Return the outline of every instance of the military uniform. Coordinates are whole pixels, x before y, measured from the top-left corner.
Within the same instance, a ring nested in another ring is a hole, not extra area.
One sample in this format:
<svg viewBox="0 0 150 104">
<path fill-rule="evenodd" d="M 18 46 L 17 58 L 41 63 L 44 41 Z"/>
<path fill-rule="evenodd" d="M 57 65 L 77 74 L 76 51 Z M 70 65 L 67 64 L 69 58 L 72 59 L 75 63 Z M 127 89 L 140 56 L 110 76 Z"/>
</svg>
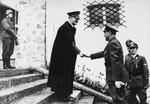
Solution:
<svg viewBox="0 0 150 104">
<path fill-rule="evenodd" d="M 107 46 L 105 47 L 104 51 L 103 51 L 93 54 L 90 55 L 91 59 L 103 58 L 103 56 L 105 60 L 106 74 L 106 81 L 109 87 L 110 95 L 112 96 L 113 100 L 113 104 L 125 104 L 125 98 L 124 100 L 125 92 L 125 86 L 123 86 L 120 88 L 116 88 L 115 83 L 115 81 L 119 81 L 126 82 L 126 75 L 124 66 L 123 53 L 122 47 L 120 43 L 116 38 L 117 37 L 113 36 L 109 39 Z M 107 28 L 110 28 L 114 30 L 112 27 L 106 26 L 105 30 L 107 30 Z"/>
<path fill-rule="evenodd" d="M 16 34 L 14 30 L 14 25 L 12 21 L 11 21 L 9 17 L 6 16 L 2 21 L 2 25 L 4 29 L 4 30 L 2 34 L 2 39 L 1 37 L 3 45 L 2 48 L 3 49 L 2 53 L 3 63 L 3 67 L 4 69 L 8 68 L 12 68 L 12 66 L 10 64 L 10 58 L 14 51 L 14 41 L 17 39 Z M 11 12 L 13 11 L 10 10 L 6 11 L 6 15 L 10 14 L 8 13 L 13 13 Z"/>
<path fill-rule="evenodd" d="M 149 72 L 147 64 L 145 57 L 138 55 L 138 54 L 134 57 L 129 54 L 127 56 L 126 54 L 125 61 L 125 66 L 129 74 L 128 88 L 127 91 L 127 98 L 128 104 L 147 104 L 146 101 L 147 97 L 146 92 L 147 86 L 148 88 L 149 78 Z M 136 96 L 137 94 L 139 98 L 139 102 Z"/>
</svg>

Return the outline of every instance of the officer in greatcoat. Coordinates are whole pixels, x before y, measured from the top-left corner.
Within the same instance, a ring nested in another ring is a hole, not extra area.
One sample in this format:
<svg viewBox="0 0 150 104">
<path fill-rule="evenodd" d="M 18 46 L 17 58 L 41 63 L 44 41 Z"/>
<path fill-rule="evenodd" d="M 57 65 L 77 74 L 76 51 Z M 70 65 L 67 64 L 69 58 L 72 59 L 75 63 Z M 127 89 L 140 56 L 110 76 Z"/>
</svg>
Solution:
<svg viewBox="0 0 150 104">
<path fill-rule="evenodd" d="M 50 88 L 51 86 L 51 90 L 55 92 L 56 97 L 60 100 L 70 100 L 69 97 L 72 92 L 73 88 L 73 83 L 74 75 L 75 65 L 77 54 L 81 54 L 80 50 L 77 48 L 75 40 L 75 36 L 76 30 L 75 26 L 78 22 L 80 18 L 79 17 L 80 11 L 75 11 L 67 13 L 69 17 L 68 21 L 65 22 L 58 30 L 54 43 L 52 51 L 51 58 L 49 66 L 49 70 L 48 83 L 47 83 Z"/>
<path fill-rule="evenodd" d="M 17 37 L 16 34 L 14 24 L 11 19 L 12 19 L 13 15 L 13 11 L 11 9 L 7 9 L 9 10 L 6 10 L 5 14 L 6 16 L 2 21 L 2 25 L 4 29 L 3 33 L 2 34 L 2 39 L 1 37 L 3 45 L 2 48 L 2 54 L 3 64 L 3 68 L 6 69 L 10 68 L 11 69 L 16 68 L 13 66 L 11 66 L 10 61 L 12 55 L 14 51 L 14 46 L 15 44 L 18 45 Z"/>
<path fill-rule="evenodd" d="M 113 104 L 124 104 L 126 103 L 125 98 L 125 93 L 126 95 L 125 89 L 125 85 L 128 77 L 125 75 L 127 75 L 126 71 L 124 67 L 123 52 L 122 46 L 118 39 L 116 37 L 116 32 L 118 32 L 119 31 L 115 27 L 108 23 L 105 26 L 104 32 L 104 36 L 106 40 L 108 42 L 104 50 L 100 52 L 88 55 L 83 55 L 86 57 L 90 57 L 92 59 L 103 58 L 105 59 L 106 75 L 106 82 L 109 88 L 109 93 L 111 96 L 113 100 Z"/>
<path fill-rule="evenodd" d="M 127 48 L 129 52 L 125 57 L 125 66 L 129 74 L 129 80 L 127 86 L 127 100 L 128 104 L 149 104 L 146 102 L 147 98 L 146 89 L 148 88 L 149 80 L 149 71 L 147 62 L 145 57 L 138 54 L 137 52 L 138 48 L 138 44 L 134 42 L 131 40 L 127 40 L 126 43 Z"/>
</svg>

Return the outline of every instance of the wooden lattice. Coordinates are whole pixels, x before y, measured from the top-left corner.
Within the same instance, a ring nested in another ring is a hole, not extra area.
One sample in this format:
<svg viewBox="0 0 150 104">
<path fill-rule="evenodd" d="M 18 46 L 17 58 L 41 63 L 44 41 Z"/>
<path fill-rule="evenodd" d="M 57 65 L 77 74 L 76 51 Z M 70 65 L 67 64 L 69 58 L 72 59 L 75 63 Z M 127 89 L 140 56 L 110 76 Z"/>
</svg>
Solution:
<svg viewBox="0 0 150 104">
<path fill-rule="evenodd" d="M 99 28 L 105 27 L 103 26 L 107 23 L 111 23 L 111 24 L 116 26 L 118 28 L 120 26 L 122 26 L 127 27 L 123 24 L 127 21 L 124 20 L 124 13 L 125 11 L 123 10 L 124 6 L 122 4 L 125 2 L 121 0 L 111 0 L 107 1 L 103 0 L 100 2 L 95 1 L 91 3 L 89 2 L 86 3 L 88 4 L 82 4 L 86 7 L 83 9 L 85 18 L 84 17 L 85 22 L 84 25 L 86 26 L 85 29 L 90 27 L 90 28 L 94 29 L 96 27 L 101 27 Z"/>
</svg>

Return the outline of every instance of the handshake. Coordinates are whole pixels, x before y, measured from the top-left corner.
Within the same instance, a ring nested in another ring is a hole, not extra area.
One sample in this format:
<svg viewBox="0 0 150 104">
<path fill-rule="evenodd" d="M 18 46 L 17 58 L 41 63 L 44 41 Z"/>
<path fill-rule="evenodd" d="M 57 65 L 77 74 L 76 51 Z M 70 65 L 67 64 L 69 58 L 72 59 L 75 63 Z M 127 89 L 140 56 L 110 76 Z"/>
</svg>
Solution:
<svg viewBox="0 0 150 104">
<path fill-rule="evenodd" d="M 91 58 L 90 55 L 91 54 L 86 54 L 81 52 L 80 51 L 79 56 L 83 58 L 84 57 Z"/>
</svg>

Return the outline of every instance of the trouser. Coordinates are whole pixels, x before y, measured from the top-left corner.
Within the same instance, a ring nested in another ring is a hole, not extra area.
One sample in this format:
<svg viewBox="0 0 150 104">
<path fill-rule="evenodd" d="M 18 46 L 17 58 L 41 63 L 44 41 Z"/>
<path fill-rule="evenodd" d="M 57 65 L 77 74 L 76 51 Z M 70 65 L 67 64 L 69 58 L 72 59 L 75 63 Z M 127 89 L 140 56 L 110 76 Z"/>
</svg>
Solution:
<svg viewBox="0 0 150 104">
<path fill-rule="evenodd" d="M 2 40 L 3 45 L 2 48 L 2 52 L 3 64 L 6 65 L 10 65 L 10 58 L 14 51 L 14 39 L 7 38 Z"/>
<path fill-rule="evenodd" d="M 113 102 L 113 104 L 128 104 L 126 103 L 126 99 L 125 96 L 126 98 L 126 93 L 125 86 L 123 86 L 120 88 L 115 88 L 117 87 L 113 84 L 108 84 L 109 88 L 109 92 L 112 98 Z"/>
<path fill-rule="evenodd" d="M 142 88 L 128 88 L 127 91 L 127 100 L 128 104 L 149 104 L 145 101 L 147 100 L 146 90 Z"/>
</svg>

